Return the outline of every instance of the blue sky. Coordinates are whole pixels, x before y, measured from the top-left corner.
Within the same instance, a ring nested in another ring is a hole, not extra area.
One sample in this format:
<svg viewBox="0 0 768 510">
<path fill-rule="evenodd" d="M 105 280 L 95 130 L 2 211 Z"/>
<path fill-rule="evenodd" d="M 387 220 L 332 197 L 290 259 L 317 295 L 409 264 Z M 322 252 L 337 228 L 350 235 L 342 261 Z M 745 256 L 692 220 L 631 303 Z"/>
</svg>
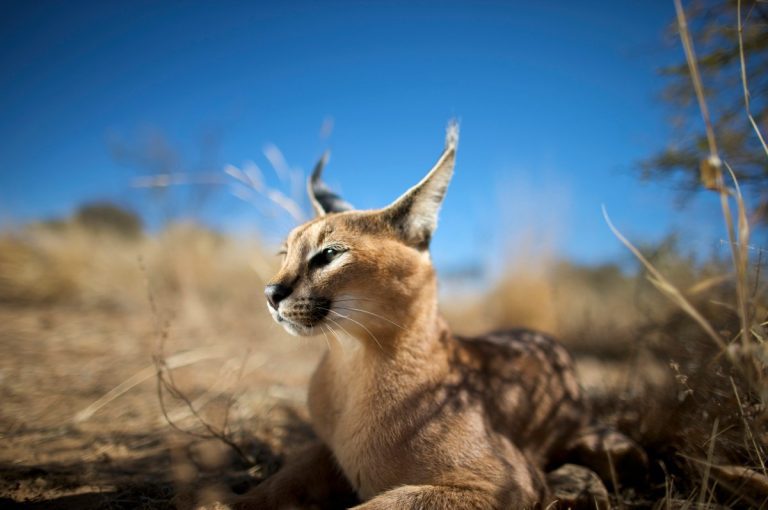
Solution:
<svg viewBox="0 0 768 510">
<path fill-rule="evenodd" d="M 624 253 L 603 222 L 599 206 L 605 204 L 616 223 L 631 237 L 642 242 L 657 239 L 673 228 L 684 228 L 695 248 L 717 245 L 720 228 L 714 197 L 698 197 L 681 210 L 673 208 L 675 193 L 668 184 L 641 184 L 631 171 L 638 160 L 670 142 L 665 111 L 656 98 L 662 86 L 657 68 L 681 58 L 682 49 L 669 38 L 668 25 L 675 15 L 671 1 L 575 2 L 208 2 L 6 2 L 0 25 L 0 218 L 5 223 L 64 215 L 83 201 L 109 199 L 139 209 L 153 223 L 158 222 L 145 192 L 130 185 L 147 166 L 128 164 L 115 155 L 115 145 L 139 146 L 153 137 L 165 139 L 179 155 L 177 170 L 191 172 L 257 163 L 271 186 L 286 188 L 271 170 L 263 149 L 268 143 L 277 146 L 292 167 L 308 170 L 325 147 L 333 150 L 326 178 L 359 207 L 382 207 L 422 177 L 440 153 L 447 119 L 460 118 L 462 133 L 456 172 L 432 248 L 439 267 L 453 268 L 513 251 L 522 241 L 583 262 L 600 262 Z M 269 239 L 288 228 L 290 220 L 270 218 L 235 197 L 225 185 L 195 212 L 207 223 L 234 232 L 264 231 Z"/>
</svg>

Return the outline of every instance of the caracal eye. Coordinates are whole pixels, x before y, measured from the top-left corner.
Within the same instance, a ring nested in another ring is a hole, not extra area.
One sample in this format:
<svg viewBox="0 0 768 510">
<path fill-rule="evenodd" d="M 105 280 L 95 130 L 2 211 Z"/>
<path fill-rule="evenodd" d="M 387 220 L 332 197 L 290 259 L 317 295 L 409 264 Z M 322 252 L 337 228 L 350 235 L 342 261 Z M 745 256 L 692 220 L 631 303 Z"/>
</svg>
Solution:
<svg viewBox="0 0 768 510">
<path fill-rule="evenodd" d="M 341 254 L 343 250 L 338 248 L 331 247 L 327 247 L 312 257 L 310 261 L 310 265 L 314 267 L 320 267 L 324 266 L 328 264 L 334 259 Z"/>
</svg>

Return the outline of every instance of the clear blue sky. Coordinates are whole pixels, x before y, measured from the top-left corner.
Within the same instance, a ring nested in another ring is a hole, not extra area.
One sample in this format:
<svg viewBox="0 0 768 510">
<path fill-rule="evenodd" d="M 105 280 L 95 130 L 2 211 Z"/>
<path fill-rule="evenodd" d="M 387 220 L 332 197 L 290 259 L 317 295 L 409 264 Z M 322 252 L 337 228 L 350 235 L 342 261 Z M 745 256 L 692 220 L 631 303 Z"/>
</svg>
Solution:
<svg viewBox="0 0 768 510">
<path fill-rule="evenodd" d="M 120 143 L 135 144 L 155 133 L 167 139 L 181 153 L 180 171 L 198 170 L 202 140 L 217 140 L 207 162 L 216 170 L 254 160 L 277 186 L 262 149 L 273 142 L 292 166 L 309 169 L 324 148 L 333 148 L 327 176 L 357 207 L 382 207 L 423 176 L 440 152 L 446 120 L 458 116 L 462 130 L 457 168 L 433 246 L 438 265 L 449 268 L 466 264 L 536 231 L 535 243 L 546 242 L 561 255 L 592 263 L 623 253 L 604 223 L 599 209 L 603 202 L 622 229 L 636 240 L 652 240 L 679 226 L 713 245 L 720 233 L 708 198 L 692 201 L 683 212 L 675 210 L 670 185 L 640 184 L 632 173 L 633 164 L 668 142 L 666 113 L 656 100 L 662 84 L 656 69 L 681 57 L 681 47 L 670 43 L 667 28 L 674 15 L 671 1 L 429 2 L 99 2 L 24 2 L 4 2 L 0 35 L 0 220 L 21 221 L 67 214 L 85 200 L 108 199 L 143 209 L 147 196 L 130 185 L 139 170 L 118 160 L 111 148 Z M 199 211 L 206 222 L 227 230 L 284 230 L 287 222 L 267 219 L 223 189 Z M 321 134 L 322 123 L 333 118 L 331 136 Z"/>
</svg>

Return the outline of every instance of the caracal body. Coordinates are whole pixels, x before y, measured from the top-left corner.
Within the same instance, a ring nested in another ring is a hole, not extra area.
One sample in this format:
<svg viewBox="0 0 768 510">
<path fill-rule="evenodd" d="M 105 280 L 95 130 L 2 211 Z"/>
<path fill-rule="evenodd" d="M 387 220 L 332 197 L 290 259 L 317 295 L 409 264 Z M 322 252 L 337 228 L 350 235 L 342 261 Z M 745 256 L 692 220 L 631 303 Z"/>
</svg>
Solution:
<svg viewBox="0 0 768 510">
<path fill-rule="evenodd" d="M 307 402 L 318 441 L 235 504 L 239 508 L 322 508 L 356 499 L 363 509 L 531 508 L 548 503 L 544 470 L 569 452 L 586 448 L 598 457 L 604 456 L 574 372 L 572 360 L 562 346 L 543 334 L 524 330 L 499 332 L 472 339 L 454 337 L 438 313 L 436 276 L 427 249 L 437 221 L 437 214 L 453 171 L 458 131 L 451 124 L 443 154 L 426 177 L 387 208 L 373 211 L 355 211 L 319 181 L 325 157 L 314 171 L 308 191 L 319 216 L 289 233 L 281 268 L 266 290 L 269 309 L 275 320 L 293 334 L 324 337 L 329 347 L 311 380 Z"/>
</svg>

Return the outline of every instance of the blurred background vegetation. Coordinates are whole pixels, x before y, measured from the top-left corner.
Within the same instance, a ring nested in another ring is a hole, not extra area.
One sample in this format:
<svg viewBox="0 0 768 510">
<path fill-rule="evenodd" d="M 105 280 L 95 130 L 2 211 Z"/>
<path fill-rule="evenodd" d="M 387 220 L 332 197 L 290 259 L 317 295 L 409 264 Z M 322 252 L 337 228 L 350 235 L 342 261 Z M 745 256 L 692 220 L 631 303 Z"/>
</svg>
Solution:
<svg viewBox="0 0 768 510">
<path fill-rule="evenodd" d="M 212 498 L 231 487 L 244 488 L 274 471 L 281 458 L 309 436 L 302 393 L 324 342 L 288 337 L 268 318 L 261 290 L 277 267 L 273 236 L 308 216 L 301 172 L 287 165 L 277 147 L 264 149 L 277 179 L 252 166 L 216 165 L 215 136 L 203 144 L 193 165 L 158 134 L 138 144 L 110 140 L 113 159 L 133 169 L 132 187 L 144 195 L 135 211 L 112 201 L 85 202 L 68 216 L 4 225 L 0 238 L 0 339 L 5 355 L 0 364 L 3 397 L 0 502 L 59 507 L 165 507 L 177 493 L 201 487 L 198 498 Z M 629 254 L 595 264 L 571 260 L 536 243 L 548 233 L 534 232 L 534 237 L 505 239 L 501 268 L 462 266 L 443 272 L 442 309 L 456 332 L 471 335 L 496 328 L 527 326 L 556 334 L 575 354 L 585 386 L 592 394 L 598 414 L 640 442 L 651 454 L 650 476 L 633 487 L 616 487 L 613 504 L 641 508 L 763 507 L 768 499 L 765 361 L 764 330 L 768 316 L 765 269 L 768 157 L 745 112 L 736 6 L 745 21 L 742 36 L 753 118 L 763 134 L 768 130 L 768 4 L 759 0 L 696 1 L 685 5 L 722 158 L 732 166 L 745 197 L 752 237 L 744 247 L 749 258 L 745 282 L 738 281 L 725 232 L 708 254 L 686 245 L 686 224 L 655 242 L 641 242 L 638 249 L 706 319 L 729 348 L 720 350 L 685 312 L 654 285 L 647 269 Z M 632 164 L 638 179 L 660 180 L 680 189 L 684 205 L 692 193 L 714 193 L 702 184 L 700 170 L 709 150 L 683 52 L 677 64 L 660 66 L 659 98 L 668 111 L 673 133 L 668 146 Z M 198 214 L 216 194 L 247 201 L 271 229 L 238 235 L 208 226 Z M 158 405 L 157 377 L 165 369 L 174 371 L 178 387 L 189 402 L 174 395 L 169 404 L 172 421 L 188 434 L 172 432 Z M 737 300 L 739 285 L 746 286 L 750 324 L 747 343 Z M 205 425 L 205 421 L 248 454 L 236 458 Z M 183 353 L 195 355 L 195 362 L 179 362 Z"/>
<path fill-rule="evenodd" d="M 692 34 L 696 44 L 699 66 L 706 89 L 708 101 L 722 156 L 730 162 L 740 182 L 751 194 L 754 219 L 762 223 L 766 220 L 768 200 L 766 183 L 768 179 L 768 164 L 763 147 L 746 117 L 742 85 L 742 71 L 739 46 L 738 5 L 742 10 L 742 16 L 750 21 L 743 24 L 742 34 L 743 50 L 746 63 L 745 74 L 751 93 L 751 111 L 756 121 L 764 125 L 768 109 L 768 41 L 766 34 L 768 7 L 762 2 L 725 2 L 692 2 L 687 6 Z M 691 82 L 687 63 L 683 60 L 678 63 L 659 69 L 665 84 L 660 92 L 660 99 L 668 105 L 673 134 L 668 147 L 640 162 L 641 177 L 648 179 L 679 180 L 681 187 L 689 193 L 702 189 L 699 174 L 700 154 L 707 149 L 707 141 Z"/>
</svg>

